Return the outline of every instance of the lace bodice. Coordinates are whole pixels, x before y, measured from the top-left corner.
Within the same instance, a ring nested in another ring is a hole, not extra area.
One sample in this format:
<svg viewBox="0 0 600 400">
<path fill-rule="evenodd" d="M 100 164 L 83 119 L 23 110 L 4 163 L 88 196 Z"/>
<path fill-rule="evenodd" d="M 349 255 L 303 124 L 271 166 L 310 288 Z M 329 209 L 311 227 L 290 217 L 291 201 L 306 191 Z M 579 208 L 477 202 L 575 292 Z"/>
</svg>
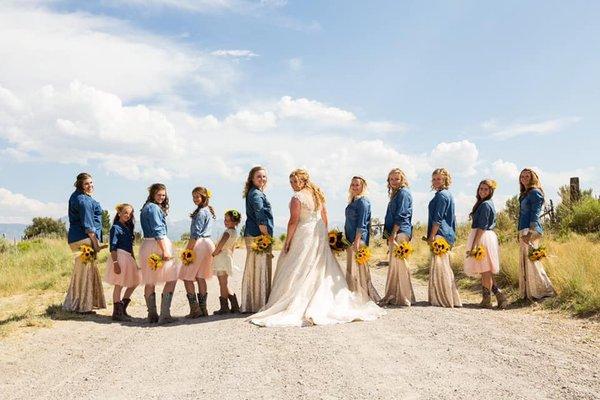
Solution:
<svg viewBox="0 0 600 400">
<path fill-rule="evenodd" d="M 293 194 L 292 199 L 296 198 L 300 202 L 301 206 L 300 222 L 301 224 L 305 223 L 314 222 L 318 221 L 321 217 L 320 207 L 316 209 L 314 198 L 312 192 L 308 189 L 303 189 Z"/>
</svg>

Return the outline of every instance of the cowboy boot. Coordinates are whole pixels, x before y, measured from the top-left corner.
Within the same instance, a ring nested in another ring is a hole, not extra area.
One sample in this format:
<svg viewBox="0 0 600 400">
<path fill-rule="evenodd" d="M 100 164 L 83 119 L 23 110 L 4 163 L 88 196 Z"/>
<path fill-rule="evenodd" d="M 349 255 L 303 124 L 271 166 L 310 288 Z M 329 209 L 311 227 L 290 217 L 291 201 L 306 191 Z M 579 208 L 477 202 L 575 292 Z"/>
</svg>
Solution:
<svg viewBox="0 0 600 400">
<path fill-rule="evenodd" d="M 207 293 L 204 294 L 198 293 L 198 301 L 201 312 L 201 316 L 208 316 L 207 305 L 206 306 L 207 298 Z"/>
<path fill-rule="evenodd" d="M 159 319 L 157 312 L 156 299 L 156 295 L 157 294 L 153 293 L 146 297 L 145 297 L 148 313 L 148 322 L 151 323 L 157 323 Z"/>
<path fill-rule="evenodd" d="M 114 309 L 112 319 L 115 321 L 130 322 L 132 318 L 126 317 L 123 311 L 124 307 L 124 305 L 122 301 L 120 301 L 113 304 Z"/>
<path fill-rule="evenodd" d="M 168 293 L 163 293 L 162 295 L 160 316 L 158 321 L 159 325 L 175 322 L 177 320 L 170 315 L 170 309 L 173 296 L 172 292 Z"/>
<path fill-rule="evenodd" d="M 226 314 L 230 312 L 228 301 L 228 299 L 220 296 L 219 298 L 220 304 L 220 309 L 214 312 L 213 314 L 216 315 L 221 315 Z"/>
<path fill-rule="evenodd" d="M 508 305 L 508 300 L 505 294 L 495 285 L 492 288 L 497 300 L 497 305 L 498 309 L 506 309 Z"/>
<path fill-rule="evenodd" d="M 482 289 L 482 293 L 483 297 L 481 303 L 480 302 L 480 307 L 485 308 L 491 308 L 492 306 L 491 299 L 491 295 L 490 290 L 484 287 Z"/>
<path fill-rule="evenodd" d="M 231 304 L 230 312 L 233 313 L 239 313 L 240 311 L 240 309 L 237 298 L 235 294 L 233 294 L 228 296 L 229 301 Z"/>
<path fill-rule="evenodd" d="M 123 306 L 123 315 L 129 318 L 131 317 L 127 312 L 127 308 L 131 301 L 131 299 L 129 298 L 125 298 L 122 300 Z"/>
<path fill-rule="evenodd" d="M 184 318 L 193 319 L 202 316 L 202 313 L 195 294 L 193 293 L 187 293 L 186 295 L 189 303 L 190 309 L 190 313 Z"/>
</svg>

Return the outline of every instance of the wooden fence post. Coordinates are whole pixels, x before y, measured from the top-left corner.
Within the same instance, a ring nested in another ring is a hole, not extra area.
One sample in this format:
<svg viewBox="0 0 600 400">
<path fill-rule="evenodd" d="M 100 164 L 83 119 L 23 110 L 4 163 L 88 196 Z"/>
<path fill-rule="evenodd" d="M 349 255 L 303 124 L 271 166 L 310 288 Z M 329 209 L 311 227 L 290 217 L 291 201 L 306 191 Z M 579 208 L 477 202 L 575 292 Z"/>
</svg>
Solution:
<svg viewBox="0 0 600 400">
<path fill-rule="evenodd" d="M 579 178 L 577 177 L 571 177 L 570 180 L 570 199 L 572 203 L 579 201 L 581 196 L 579 182 Z"/>
</svg>

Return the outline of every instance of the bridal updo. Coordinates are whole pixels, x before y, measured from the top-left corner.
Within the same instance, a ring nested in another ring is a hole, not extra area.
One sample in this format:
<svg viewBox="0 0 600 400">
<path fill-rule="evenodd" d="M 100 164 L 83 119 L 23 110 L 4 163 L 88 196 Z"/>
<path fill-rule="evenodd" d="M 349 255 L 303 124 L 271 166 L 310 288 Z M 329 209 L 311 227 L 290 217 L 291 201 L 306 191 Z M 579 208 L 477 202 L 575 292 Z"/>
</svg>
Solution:
<svg viewBox="0 0 600 400">
<path fill-rule="evenodd" d="M 292 171 L 289 176 L 290 178 L 295 177 L 303 184 L 305 188 L 309 189 L 312 193 L 314 200 L 316 210 L 322 207 L 326 202 L 324 194 L 320 188 L 316 184 L 311 181 L 308 171 L 301 169 L 297 169 Z"/>
</svg>

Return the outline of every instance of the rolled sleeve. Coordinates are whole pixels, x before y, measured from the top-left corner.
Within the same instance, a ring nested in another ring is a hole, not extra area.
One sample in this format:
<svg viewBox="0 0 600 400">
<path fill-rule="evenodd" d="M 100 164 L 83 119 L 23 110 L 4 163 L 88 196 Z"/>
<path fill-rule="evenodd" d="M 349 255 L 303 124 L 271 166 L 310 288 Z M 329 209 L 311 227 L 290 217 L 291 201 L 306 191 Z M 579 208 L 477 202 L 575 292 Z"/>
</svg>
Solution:
<svg viewBox="0 0 600 400">
<path fill-rule="evenodd" d="M 117 250 L 118 242 L 118 236 L 121 232 L 120 228 L 119 228 L 115 225 L 113 225 L 110 230 L 109 240 L 110 250 L 111 252 Z"/>
<path fill-rule="evenodd" d="M 434 205 L 434 211 L 432 217 L 432 223 L 442 225 L 444 218 L 449 202 L 447 198 L 442 195 L 438 193 L 435 200 Z"/>
</svg>

